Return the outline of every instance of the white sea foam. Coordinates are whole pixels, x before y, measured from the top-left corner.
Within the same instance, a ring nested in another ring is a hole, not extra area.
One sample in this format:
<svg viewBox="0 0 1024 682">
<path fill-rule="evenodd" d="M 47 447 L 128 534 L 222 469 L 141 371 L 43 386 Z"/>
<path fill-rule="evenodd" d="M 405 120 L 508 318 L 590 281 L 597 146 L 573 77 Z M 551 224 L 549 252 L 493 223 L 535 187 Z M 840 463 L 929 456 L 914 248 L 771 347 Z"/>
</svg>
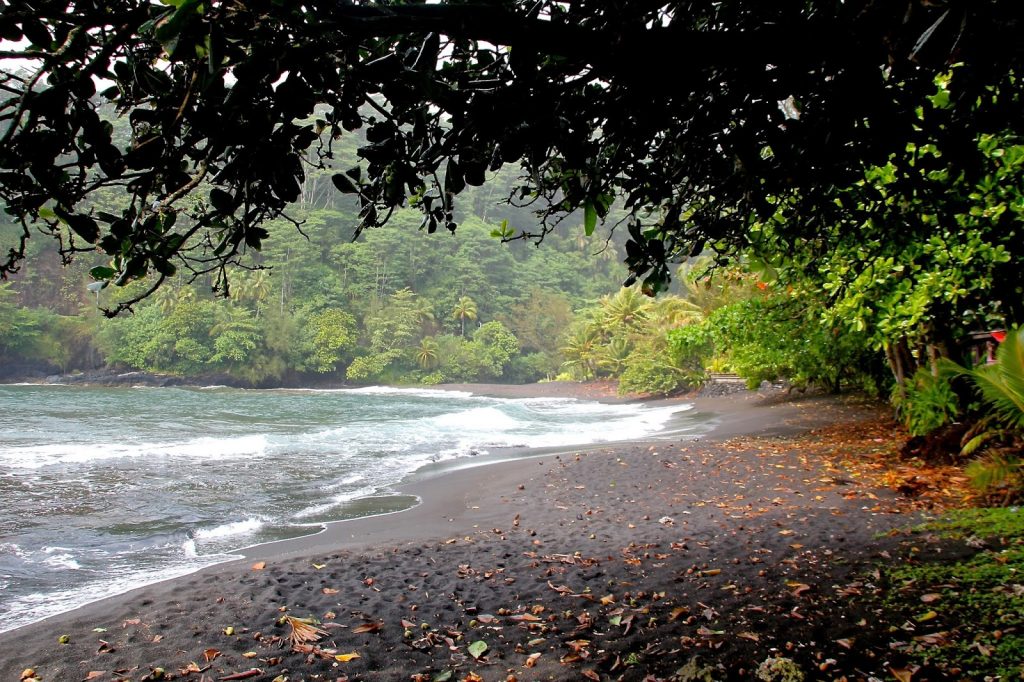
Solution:
<svg viewBox="0 0 1024 682">
<path fill-rule="evenodd" d="M 54 554 L 44 559 L 42 563 L 53 568 L 62 569 L 78 570 L 82 567 L 71 553 L 61 553 L 59 554 Z"/>
<path fill-rule="evenodd" d="M 495 407 L 479 407 L 467 410 L 440 415 L 429 420 L 434 426 L 449 429 L 490 432 L 499 431 L 508 431 L 523 426 L 523 422 Z"/>
<path fill-rule="evenodd" d="M 5 542 L 0 544 L 0 554 L 9 554 L 20 558 L 24 558 L 28 555 L 17 543 Z"/>
<path fill-rule="evenodd" d="M 343 493 L 334 496 L 325 502 L 307 507 L 296 512 L 293 516 L 294 519 L 304 519 L 322 514 L 353 500 L 373 495 L 377 490 L 376 488 L 367 486 L 356 490 Z"/>
<path fill-rule="evenodd" d="M 16 468 L 33 469 L 56 465 L 71 464 L 85 464 L 106 460 L 143 457 L 173 457 L 203 459 L 220 459 L 238 457 L 257 457 L 265 455 L 269 446 L 268 437 L 259 434 L 225 438 L 202 437 L 183 442 L 108 443 L 104 444 L 60 443 L 8 448 L 0 451 L 0 463 Z"/>
<path fill-rule="evenodd" d="M 383 386 L 370 386 L 353 389 L 332 389 L 336 392 L 369 395 L 392 395 L 416 397 L 448 399 L 455 398 L 470 398 L 475 395 L 470 392 L 450 390 L 419 388 L 403 388 Z"/>
<path fill-rule="evenodd" d="M 341 480 L 324 486 L 324 489 L 329 490 L 335 490 L 342 487 L 348 486 L 361 481 L 366 477 L 362 474 L 354 474 L 344 478 Z"/>
<path fill-rule="evenodd" d="M 72 610 L 93 602 L 127 592 L 136 588 L 189 574 L 204 567 L 229 560 L 234 557 L 227 555 L 218 555 L 199 562 L 134 572 L 130 575 L 116 576 L 106 576 L 101 580 L 85 584 L 69 590 L 44 593 L 33 593 L 13 598 L 4 605 L 6 613 L 0 620 L 0 632 L 5 632 L 54 615 Z"/>
<path fill-rule="evenodd" d="M 193 537 L 200 541 L 219 540 L 230 537 L 235 536 L 252 534 L 259 530 L 266 524 L 266 517 L 251 517 L 245 520 L 226 523 L 211 528 L 197 529 L 194 533 Z"/>
</svg>

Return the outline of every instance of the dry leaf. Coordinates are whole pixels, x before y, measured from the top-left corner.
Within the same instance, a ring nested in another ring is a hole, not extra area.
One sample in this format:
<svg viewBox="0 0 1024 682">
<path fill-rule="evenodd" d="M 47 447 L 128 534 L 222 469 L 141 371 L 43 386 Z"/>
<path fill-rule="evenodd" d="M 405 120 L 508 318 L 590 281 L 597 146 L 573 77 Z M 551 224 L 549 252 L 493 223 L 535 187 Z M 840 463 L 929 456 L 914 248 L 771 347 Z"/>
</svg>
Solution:
<svg viewBox="0 0 1024 682">
<path fill-rule="evenodd" d="M 340 590 L 332 588 L 328 588 L 326 587 L 322 589 L 322 593 L 326 595 L 333 595 L 337 594 L 341 591 Z"/>
<path fill-rule="evenodd" d="M 600 682 L 600 675 L 596 671 L 589 669 L 585 669 L 580 672 L 583 676 L 595 682 Z"/>
<path fill-rule="evenodd" d="M 96 679 L 105 675 L 107 671 L 90 671 L 84 679 L 87 681 Z M 26 678 L 21 678 L 24 679 Z"/>
<path fill-rule="evenodd" d="M 374 633 L 378 632 L 383 628 L 384 624 L 382 621 L 373 621 L 371 622 L 364 623 L 352 629 L 352 632 L 357 634 L 366 633 Z"/>
<path fill-rule="evenodd" d="M 355 659 L 361 658 L 360 654 L 356 652 L 345 654 L 339 654 L 334 656 L 334 659 L 339 662 L 345 663 Z"/>
<path fill-rule="evenodd" d="M 737 637 L 747 639 L 754 642 L 759 642 L 759 637 L 756 633 L 748 632 L 741 632 L 737 634 Z"/>
<path fill-rule="evenodd" d="M 245 658 L 250 659 L 258 657 L 258 653 L 254 651 L 251 651 L 240 654 Z"/>
<path fill-rule="evenodd" d="M 890 667 L 890 671 L 893 676 L 900 682 L 911 682 L 913 674 L 910 670 L 901 668 L 899 669 Z"/>
<path fill-rule="evenodd" d="M 263 674 L 263 670 L 256 668 L 252 668 L 252 669 L 245 671 L 225 676 L 218 678 L 222 681 L 245 679 L 258 676 Z"/>
<path fill-rule="evenodd" d="M 266 567 L 266 563 L 265 561 L 261 561 L 253 564 L 251 568 L 257 571 L 262 570 Z"/>
<path fill-rule="evenodd" d="M 835 640 L 836 644 L 848 650 L 852 649 L 853 644 L 854 640 L 853 638 L 843 638 Z"/>
<path fill-rule="evenodd" d="M 938 593 L 929 593 L 921 596 L 921 601 L 925 603 L 932 603 L 937 601 L 941 599 L 942 595 Z"/>
<path fill-rule="evenodd" d="M 213 648 L 209 648 L 204 651 L 204 658 L 207 663 L 211 662 L 221 655 L 221 652 L 218 650 Z"/>
<path fill-rule="evenodd" d="M 518 622 L 537 622 L 541 620 L 539 617 L 526 613 L 522 614 L 511 616 L 510 620 Z"/>
<path fill-rule="evenodd" d="M 291 616 L 285 616 L 286 623 L 291 626 L 291 631 L 287 639 L 293 646 L 317 641 L 327 634 L 326 632 L 315 625 L 308 619 L 301 619 Z"/>
<path fill-rule="evenodd" d="M 792 588 L 791 594 L 794 596 L 798 596 L 803 593 L 810 590 L 811 586 L 807 584 L 796 582 L 791 581 L 786 583 L 788 587 Z"/>
</svg>

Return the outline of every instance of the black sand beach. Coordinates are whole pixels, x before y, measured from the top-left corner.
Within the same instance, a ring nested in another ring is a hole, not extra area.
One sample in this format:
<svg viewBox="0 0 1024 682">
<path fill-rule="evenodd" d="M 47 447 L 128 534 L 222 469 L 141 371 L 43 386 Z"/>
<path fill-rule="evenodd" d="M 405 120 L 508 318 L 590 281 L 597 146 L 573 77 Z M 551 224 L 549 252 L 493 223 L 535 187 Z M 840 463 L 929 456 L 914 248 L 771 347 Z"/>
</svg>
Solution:
<svg viewBox="0 0 1024 682">
<path fill-rule="evenodd" d="M 822 397 L 787 400 L 745 394 L 697 401 L 695 409 L 716 415 L 716 428 L 704 437 L 583 449 L 465 469 L 411 483 L 403 490 L 422 501 L 407 511 L 337 523 L 319 535 L 249 548 L 245 558 L 107 600 L 0 635 L 0 680 L 18 680 L 27 668 L 44 681 L 177 679 L 200 680 L 567 680 L 752 679 L 763 660 L 784 655 L 801 668 L 807 679 L 883 679 L 894 661 L 873 631 L 883 627 L 860 596 L 871 591 L 872 563 L 901 551 L 889 532 L 914 522 L 920 511 L 942 501 L 929 493 L 909 499 L 874 479 L 871 470 L 894 450 L 894 430 L 883 410 L 859 402 Z M 319 639 L 293 646 L 286 617 L 313 618 L 321 632 Z M 551 394 L 541 387 L 472 387 L 476 392 L 502 395 Z"/>
</svg>

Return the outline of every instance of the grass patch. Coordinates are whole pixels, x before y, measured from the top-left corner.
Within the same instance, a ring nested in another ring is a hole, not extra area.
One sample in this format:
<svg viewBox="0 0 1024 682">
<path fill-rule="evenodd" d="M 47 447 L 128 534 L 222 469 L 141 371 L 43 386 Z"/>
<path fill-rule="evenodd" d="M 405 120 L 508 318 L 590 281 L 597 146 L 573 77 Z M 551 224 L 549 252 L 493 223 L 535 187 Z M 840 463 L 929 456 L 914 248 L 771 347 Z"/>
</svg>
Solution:
<svg viewBox="0 0 1024 682">
<path fill-rule="evenodd" d="M 1019 508 L 961 510 L 919 527 L 915 531 L 933 533 L 956 542 L 963 541 L 978 550 L 970 557 L 959 559 L 939 559 L 887 568 L 886 574 L 891 586 L 882 599 L 883 607 L 893 623 L 904 623 L 893 632 L 900 641 L 899 648 L 920 661 L 942 669 L 951 674 L 979 680 L 989 678 L 1007 680 L 1024 679 L 1024 553 L 1024 511 Z"/>
</svg>

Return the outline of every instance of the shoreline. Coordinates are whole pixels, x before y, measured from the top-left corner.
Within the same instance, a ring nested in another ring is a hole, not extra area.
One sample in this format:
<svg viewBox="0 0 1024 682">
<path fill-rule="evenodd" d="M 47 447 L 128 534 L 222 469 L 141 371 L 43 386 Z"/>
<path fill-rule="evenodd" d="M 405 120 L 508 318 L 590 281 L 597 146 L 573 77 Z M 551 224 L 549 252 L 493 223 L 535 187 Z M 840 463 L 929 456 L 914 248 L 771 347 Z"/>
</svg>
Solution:
<svg viewBox="0 0 1024 682">
<path fill-rule="evenodd" d="M 113 625 L 134 620 L 131 614 L 159 602 L 170 604 L 177 600 L 181 591 L 201 593 L 224 581 L 244 581 L 250 575 L 249 562 L 291 566 L 306 566 L 317 564 L 311 557 L 328 555 L 365 558 L 384 551 L 392 555 L 419 554 L 426 546 L 460 545 L 476 537 L 512 533 L 509 524 L 513 514 L 521 531 L 534 538 L 552 519 L 528 520 L 538 502 L 547 500 L 547 494 L 539 488 L 545 479 L 566 466 L 568 461 L 613 460 L 627 452 L 638 453 L 664 448 L 684 448 L 683 443 L 702 443 L 713 447 L 735 436 L 776 438 L 803 433 L 814 426 L 829 422 L 835 415 L 821 407 L 835 404 L 832 398 L 815 397 L 783 402 L 766 400 L 754 393 L 720 398 L 694 398 L 690 396 L 643 402 L 668 405 L 694 403 L 693 413 L 712 415 L 717 421 L 708 432 L 689 438 L 683 433 L 672 439 L 650 439 L 554 449 L 550 452 L 519 456 L 499 462 L 486 462 L 427 476 L 413 476 L 395 492 L 418 497 L 420 503 L 406 510 L 333 522 L 317 534 L 244 548 L 238 552 L 242 558 L 210 566 L 187 575 L 142 587 L 0 634 L 0 646 L 7 650 L 22 650 L 26 641 L 35 643 L 36 659 L 46 650 L 59 659 L 67 659 L 68 647 L 54 646 L 54 631 L 89 632 L 101 622 Z M 51 665 L 45 659 L 16 662 L 10 670 Z M 470 390 L 479 395 L 492 395 L 486 387 L 459 387 L 450 390 Z M 538 395 L 536 386 L 530 389 L 530 396 L 510 396 L 510 389 L 501 386 L 502 397 L 528 397 Z M 842 409 L 870 413 L 872 409 L 846 405 Z M 543 510 L 539 517 L 558 515 L 560 508 Z M 73 679 L 51 675 L 43 679 Z M 0 664 L 0 677 L 7 670 Z M 374 679 L 399 679 L 386 676 Z"/>
<path fill-rule="evenodd" d="M 480 468 L 515 464 L 522 461 L 558 456 L 582 449 L 601 450 L 640 444 L 648 441 L 625 440 L 534 448 L 516 447 L 503 448 L 496 452 L 426 464 L 411 472 L 387 491 L 380 490 L 371 495 L 351 500 L 349 504 L 357 510 L 352 517 L 310 525 L 311 532 L 299 536 L 247 545 L 208 557 L 216 562 L 180 574 L 125 589 L 35 621 L 0 631 L 0 638 L 23 629 L 63 618 L 153 587 L 249 560 L 255 556 L 294 556 L 331 547 L 351 549 L 368 547 L 378 541 L 390 542 L 415 540 L 425 528 L 417 524 L 414 532 L 391 536 L 389 517 L 404 514 L 415 514 L 422 506 L 433 513 L 436 501 L 446 498 L 448 487 L 468 485 L 462 478 L 475 480 L 480 474 L 467 473 Z M 572 382 L 553 382 L 542 384 L 511 385 L 499 384 L 458 384 L 420 387 L 416 386 L 386 388 L 436 390 L 466 393 L 476 396 L 507 399 L 561 398 L 617 404 L 639 403 L 656 407 L 680 406 L 680 414 L 691 412 L 692 396 L 651 399 L 608 395 L 608 383 L 579 384 Z M 358 509 L 373 500 L 382 500 L 378 507 L 395 506 L 405 499 L 413 500 L 402 508 L 359 513 Z M 67 385 L 77 388 L 132 388 L 128 384 L 75 383 Z M 651 442 L 681 435 L 679 424 L 669 428 L 667 436 L 651 435 Z M 209 388 L 198 384 L 163 387 L 194 389 Z M 287 389 L 238 389 L 243 390 L 338 390 L 318 388 Z M 14 386 L 54 385 L 45 383 L 18 382 Z M 440 531 L 444 526 L 439 524 L 433 530 Z M 449 481 L 448 476 L 462 475 Z M 346 530 L 355 531 L 346 537 Z M 344 387 L 356 390 L 364 387 Z"/>
</svg>

